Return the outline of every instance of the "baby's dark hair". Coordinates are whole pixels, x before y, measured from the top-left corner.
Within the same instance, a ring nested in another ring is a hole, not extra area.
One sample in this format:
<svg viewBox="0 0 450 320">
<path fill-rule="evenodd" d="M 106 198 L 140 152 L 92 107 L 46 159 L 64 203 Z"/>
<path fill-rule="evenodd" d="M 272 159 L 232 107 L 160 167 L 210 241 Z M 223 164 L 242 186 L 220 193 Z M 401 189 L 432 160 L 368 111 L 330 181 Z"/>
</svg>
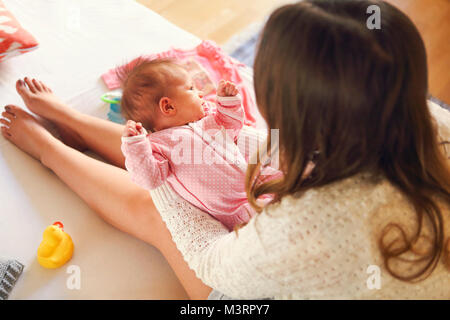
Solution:
<svg viewBox="0 0 450 320">
<path fill-rule="evenodd" d="M 121 84 L 123 90 L 121 102 L 121 114 L 127 120 L 132 120 L 137 122 L 141 122 L 146 129 L 153 131 L 156 121 L 155 117 L 158 105 L 161 98 L 170 94 L 174 82 L 178 77 L 181 66 L 170 59 L 156 59 L 150 60 L 142 57 L 138 57 L 128 64 L 117 69 L 116 73 Z"/>
</svg>

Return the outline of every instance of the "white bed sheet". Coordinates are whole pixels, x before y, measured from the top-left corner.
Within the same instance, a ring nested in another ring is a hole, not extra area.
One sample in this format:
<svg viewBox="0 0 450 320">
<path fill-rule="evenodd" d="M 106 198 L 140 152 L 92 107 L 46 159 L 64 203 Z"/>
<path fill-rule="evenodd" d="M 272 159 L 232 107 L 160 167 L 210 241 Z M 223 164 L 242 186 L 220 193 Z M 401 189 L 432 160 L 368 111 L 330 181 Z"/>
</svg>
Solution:
<svg viewBox="0 0 450 320">
<path fill-rule="evenodd" d="M 16 259 L 25 264 L 25 269 L 11 295 L 10 299 L 187 299 L 187 295 L 162 255 L 153 247 L 113 228 L 101 219 L 52 172 L 0 136 L 0 255 Z M 191 48 L 200 43 L 200 39 L 175 26 L 155 13 L 131 0 L 4 0 L 5 4 L 25 27 L 39 40 L 40 48 L 33 52 L 0 63 L 0 113 L 6 104 L 24 105 L 15 90 L 15 81 L 25 76 L 40 78 L 52 88 L 56 94 L 77 110 L 107 119 L 107 106 L 98 99 L 107 90 L 99 76 L 110 68 L 121 64 L 140 54 L 166 50 L 173 46 L 183 48 Z M 54 270 L 43 269 L 36 261 L 36 252 L 46 226 L 61 220 L 76 244 L 73 258 L 62 268 Z M 70 275 L 65 272 L 70 265 L 79 266 L 81 271 L 81 290 L 71 290 L 65 285 Z"/>
</svg>

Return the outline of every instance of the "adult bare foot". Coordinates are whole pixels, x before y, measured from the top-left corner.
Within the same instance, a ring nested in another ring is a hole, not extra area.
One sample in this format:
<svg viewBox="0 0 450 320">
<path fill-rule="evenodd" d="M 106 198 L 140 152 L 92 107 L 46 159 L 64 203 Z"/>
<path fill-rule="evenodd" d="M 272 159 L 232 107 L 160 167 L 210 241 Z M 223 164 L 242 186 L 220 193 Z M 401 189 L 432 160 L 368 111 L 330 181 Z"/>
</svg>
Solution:
<svg viewBox="0 0 450 320">
<path fill-rule="evenodd" d="M 35 79 L 30 79 L 26 76 L 23 80 L 19 79 L 16 83 L 16 89 L 19 94 L 30 111 L 40 116 L 52 121 L 61 122 L 66 120 L 65 118 L 74 110 L 65 105 L 57 96 L 53 94 L 52 90 L 42 82 Z"/>
<path fill-rule="evenodd" d="M 55 95 L 53 93 L 51 89 L 41 81 L 34 79 L 30 80 L 27 76 L 22 80 L 18 80 L 16 83 L 16 89 L 19 94 L 30 111 L 52 122 L 58 131 L 63 142 L 68 145 L 81 151 L 85 151 L 87 147 L 80 135 L 69 127 L 68 123 L 75 115 L 76 111 L 66 105 Z"/>
<path fill-rule="evenodd" d="M 1 131 L 3 137 L 10 141 L 22 150 L 29 154 L 41 162 L 41 155 L 55 138 L 36 120 L 36 118 L 19 107 L 12 105 L 8 105 L 2 114 L 3 118 L 0 119 L 0 123 L 2 124 Z"/>
</svg>

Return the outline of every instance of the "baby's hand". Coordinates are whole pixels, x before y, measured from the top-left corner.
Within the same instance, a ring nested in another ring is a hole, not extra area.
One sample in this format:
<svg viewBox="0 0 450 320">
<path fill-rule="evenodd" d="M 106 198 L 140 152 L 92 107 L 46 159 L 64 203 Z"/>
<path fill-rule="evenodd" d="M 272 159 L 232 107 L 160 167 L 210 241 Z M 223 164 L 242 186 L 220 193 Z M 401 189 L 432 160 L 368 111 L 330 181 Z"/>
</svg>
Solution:
<svg viewBox="0 0 450 320">
<path fill-rule="evenodd" d="M 238 93 L 239 92 L 235 84 L 229 81 L 221 80 L 218 85 L 217 91 L 217 95 L 223 97 L 232 96 L 236 96 Z"/>
<path fill-rule="evenodd" d="M 135 136 L 140 134 L 144 132 L 142 125 L 140 122 L 137 122 L 137 123 L 132 120 L 128 120 L 125 126 L 122 137 L 126 137 Z"/>
</svg>

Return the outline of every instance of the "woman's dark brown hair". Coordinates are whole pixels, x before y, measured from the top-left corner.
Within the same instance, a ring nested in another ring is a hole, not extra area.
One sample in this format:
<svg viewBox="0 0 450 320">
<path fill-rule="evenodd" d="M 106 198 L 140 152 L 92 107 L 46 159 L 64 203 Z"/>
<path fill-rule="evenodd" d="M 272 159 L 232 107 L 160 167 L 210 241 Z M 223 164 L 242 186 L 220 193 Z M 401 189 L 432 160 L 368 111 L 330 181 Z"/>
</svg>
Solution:
<svg viewBox="0 0 450 320">
<path fill-rule="evenodd" d="M 436 196 L 450 204 L 450 168 L 437 134 L 437 129 L 427 105 L 428 91 L 426 53 L 420 34 L 409 18 L 396 8 L 382 1 L 305 1 L 281 7 L 272 13 L 262 32 L 254 65 L 254 83 L 258 106 L 269 127 L 279 129 L 280 165 L 285 174 L 282 180 L 259 183 L 261 163 L 250 165 L 247 174 L 247 192 L 250 203 L 260 211 L 256 201 L 263 194 L 274 194 L 278 200 L 287 195 L 300 194 L 308 189 L 322 186 L 367 170 L 383 174 L 389 181 L 403 192 L 414 207 L 417 215 L 417 228 L 414 236 L 408 238 L 399 225 L 390 224 L 383 230 L 379 245 L 387 269 L 394 277 L 406 281 L 421 280 L 430 274 L 445 254 L 444 243 L 444 217 L 436 202 Z M 411 262 L 419 267 L 409 274 L 395 272 L 390 262 L 404 261 L 406 254 L 415 252 L 414 247 L 424 236 L 425 226 L 430 226 L 430 251 Z M 367 29 L 366 22 L 369 16 L 366 11 L 370 5 L 379 5 L 381 16 L 381 29 Z M 308 179 L 302 179 L 302 173 L 311 158 L 316 166 Z M 385 243 L 384 238 L 394 229 L 401 231 L 395 242 Z"/>
</svg>

